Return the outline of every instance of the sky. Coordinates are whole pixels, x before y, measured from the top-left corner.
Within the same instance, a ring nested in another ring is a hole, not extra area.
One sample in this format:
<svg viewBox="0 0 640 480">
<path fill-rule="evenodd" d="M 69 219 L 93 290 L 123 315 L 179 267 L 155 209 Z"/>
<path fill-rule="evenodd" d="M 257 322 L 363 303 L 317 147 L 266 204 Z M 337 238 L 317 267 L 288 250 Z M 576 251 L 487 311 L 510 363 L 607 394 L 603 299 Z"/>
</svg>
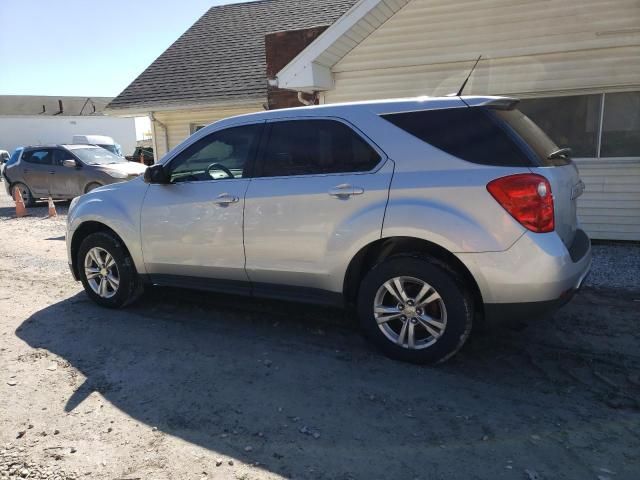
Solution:
<svg viewBox="0 0 640 480">
<path fill-rule="evenodd" d="M 211 6 L 241 1 L 238 0 L 0 0 L 0 95 L 107 96 L 116 96 L 202 15 Z"/>
</svg>

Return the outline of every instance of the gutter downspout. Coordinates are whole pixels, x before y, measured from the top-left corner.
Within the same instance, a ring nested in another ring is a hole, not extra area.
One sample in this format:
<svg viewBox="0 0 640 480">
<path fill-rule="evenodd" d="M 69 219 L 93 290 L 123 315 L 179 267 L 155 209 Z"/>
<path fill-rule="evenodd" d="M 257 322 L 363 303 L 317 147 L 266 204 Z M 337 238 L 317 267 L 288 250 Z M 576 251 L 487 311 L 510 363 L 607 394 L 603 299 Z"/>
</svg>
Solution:
<svg viewBox="0 0 640 480">
<path fill-rule="evenodd" d="M 168 129 L 166 125 L 160 121 L 155 118 L 154 113 L 155 112 L 149 112 L 149 115 L 152 122 L 156 123 L 161 126 L 164 131 L 165 148 L 166 150 L 165 154 L 169 152 L 170 148 L 169 149 Z M 156 153 L 156 158 L 158 158 L 157 155 Z"/>
<path fill-rule="evenodd" d="M 307 106 L 315 105 L 316 104 L 317 96 L 317 92 L 312 93 L 312 100 L 307 100 L 309 99 L 304 98 L 304 92 L 298 90 L 297 95 L 298 101 L 304 105 Z"/>
</svg>

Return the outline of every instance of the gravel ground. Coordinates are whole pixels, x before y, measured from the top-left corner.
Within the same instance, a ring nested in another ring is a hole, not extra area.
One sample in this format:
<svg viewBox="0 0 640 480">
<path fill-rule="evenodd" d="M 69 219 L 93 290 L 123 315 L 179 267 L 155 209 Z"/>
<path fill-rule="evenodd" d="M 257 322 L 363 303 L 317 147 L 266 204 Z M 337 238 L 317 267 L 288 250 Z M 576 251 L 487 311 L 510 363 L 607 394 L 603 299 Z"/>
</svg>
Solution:
<svg viewBox="0 0 640 480">
<path fill-rule="evenodd" d="M 640 290 L 631 283 L 617 290 L 602 272 L 571 303 L 552 316 L 530 323 L 472 335 L 471 341 L 452 361 L 436 369 L 402 364 L 383 358 L 361 338 L 351 318 L 335 310 L 168 289 L 154 289 L 126 310 L 107 311 L 91 303 L 68 273 L 65 256 L 63 205 L 58 219 L 47 219 L 45 208 L 32 209 L 30 218 L 13 219 L 10 204 L 4 197 L 0 198 L 0 478 L 64 480 L 264 479 L 522 479 L 637 480 L 640 476 Z M 632 262 L 612 254 L 603 261 L 599 245 L 595 250 L 595 272 L 602 266 L 624 278 Z M 624 246 L 622 255 L 633 255 L 634 246 Z"/>
<path fill-rule="evenodd" d="M 626 244 L 610 243 L 598 243 L 592 246 L 593 256 L 593 262 L 591 271 L 585 283 L 585 285 L 597 288 L 602 288 L 621 289 L 635 291 L 640 291 L 640 243 L 630 243 Z"/>
</svg>

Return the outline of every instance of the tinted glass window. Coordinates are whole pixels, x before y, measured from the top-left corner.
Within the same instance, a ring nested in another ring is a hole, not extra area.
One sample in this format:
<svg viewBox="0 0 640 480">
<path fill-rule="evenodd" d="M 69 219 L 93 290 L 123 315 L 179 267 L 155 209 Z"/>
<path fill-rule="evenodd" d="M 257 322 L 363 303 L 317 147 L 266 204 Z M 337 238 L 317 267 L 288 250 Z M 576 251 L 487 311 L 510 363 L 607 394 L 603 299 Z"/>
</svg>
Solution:
<svg viewBox="0 0 640 480">
<path fill-rule="evenodd" d="M 63 149 L 55 149 L 53 152 L 53 158 L 54 164 L 60 166 L 62 165 L 64 160 L 74 159 L 75 160 L 73 155 L 67 151 Z"/>
<path fill-rule="evenodd" d="M 606 93 L 604 99 L 604 111 L 601 153 L 601 157 L 640 157 L 640 92 L 627 92 L 625 93 Z"/>
<path fill-rule="evenodd" d="M 270 125 L 270 131 L 261 172 L 261 176 L 267 177 L 357 172 L 372 170 L 380 162 L 380 157 L 375 150 L 350 128 L 341 122 L 329 120 L 298 120 L 277 122 Z"/>
<path fill-rule="evenodd" d="M 543 132 L 539 126 L 528 117 L 518 110 L 495 110 L 491 112 L 511 127 L 520 138 L 532 149 L 536 156 L 539 165 L 550 166 L 558 166 L 570 163 L 570 153 L 568 152 L 560 156 L 553 157 L 551 154 L 558 151 L 559 147 Z"/>
<path fill-rule="evenodd" d="M 172 161 L 170 166 L 172 182 L 189 181 L 201 181 L 230 178 L 224 169 L 228 171 L 236 178 L 244 177 L 246 167 L 254 155 L 262 128 L 262 124 L 257 124 L 230 128 L 216 132 L 201 139 L 186 149 Z"/>
<path fill-rule="evenodd" d="M 17 162 L 18 158 L 23 150 L 23 148 L 18 148 L 12 153 L 11 157 L 7 163 L 7 165 L 10 165 L 16 162 Z"/>
<path fill-rule="evenodd" d="M 507 166 L 530 166 L 531 162 L 527 156 L 512 137 L 496 118 L 483 108 L 465 108 L 459 108 L 410 112 L 382 115 L 384 119 L 431 145 L 452 155 L 470 162 L 486 165 Z"/>
<path fill-rule="evenodd" d="M 53 165 L 53 150 L 49 149 L 42 149 L 40 150 L 34 150 L 25 152 L 22 157 L 23 160 L 29 163 L 43 165 Z"/>
</svg>

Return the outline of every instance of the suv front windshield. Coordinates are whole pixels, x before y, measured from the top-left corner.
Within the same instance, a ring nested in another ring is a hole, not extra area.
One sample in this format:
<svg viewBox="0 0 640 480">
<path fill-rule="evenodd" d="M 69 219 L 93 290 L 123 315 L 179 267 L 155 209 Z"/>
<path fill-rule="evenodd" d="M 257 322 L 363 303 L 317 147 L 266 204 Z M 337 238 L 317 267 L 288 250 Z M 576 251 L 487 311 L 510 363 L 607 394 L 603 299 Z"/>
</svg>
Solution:
<svg viewBox="0 0 640 480">
<path fill-rule="evenodd" d="M 74 148 L 72 151 L 83 163 L 91 165 L 99 165 L 121 163 L 126 163 L 127 161 L 125 158 L 118 156 L 103 148 Z"/>
<path fill-rule="evenodd" d="M 116 155 L 121 156 L 122 156 L 120 145 L 116 144 L 98 144 L 98 146 L 107 150 Z"/>
</svg>

